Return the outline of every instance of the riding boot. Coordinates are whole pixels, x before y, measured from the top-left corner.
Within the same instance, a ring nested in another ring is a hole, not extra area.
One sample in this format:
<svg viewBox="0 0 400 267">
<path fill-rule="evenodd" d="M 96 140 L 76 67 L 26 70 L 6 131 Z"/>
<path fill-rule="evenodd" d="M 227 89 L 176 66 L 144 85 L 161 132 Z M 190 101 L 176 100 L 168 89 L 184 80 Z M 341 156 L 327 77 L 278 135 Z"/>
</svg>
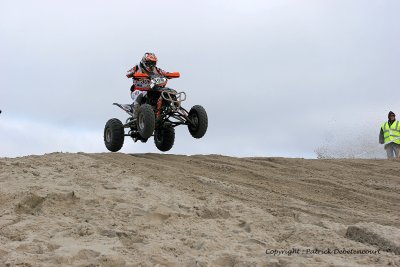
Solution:
<svg viewBox="0 0 400 267">
<path fill-rule="evenodd" d="M 133 120 L 136 121 L 137 119 L 140 107 L 140 104 L 135 102 L 135 103 L 132 104 L 132 110 L 133 116 Z"/>
</svg>

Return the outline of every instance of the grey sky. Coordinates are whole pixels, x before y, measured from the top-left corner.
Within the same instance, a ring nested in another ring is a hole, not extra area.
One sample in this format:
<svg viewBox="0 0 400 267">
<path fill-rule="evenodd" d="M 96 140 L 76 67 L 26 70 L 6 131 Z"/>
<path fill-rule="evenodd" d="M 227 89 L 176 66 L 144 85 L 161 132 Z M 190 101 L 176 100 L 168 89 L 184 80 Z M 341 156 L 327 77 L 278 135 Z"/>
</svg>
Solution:
<svg viewBox="0 0 400 267">
<path fill-rule="evenodd" d="M 106 151 L 102 138 L 104 124 L 110 118 L 126 119 L 125 113 L 110 104 L 114 102 L 130 103 L 129 89 L 131 81 L 125 77 L 126 71 L 140 60 L 144 52 L 151 51 L 158 55 L 160 68 L 181 72 L 181 78 L 170 81 L 169 86 L 188 93 L 187 108 L 195 104 L 202 104 L 209 113 L 209 131 L 202 140 L 193 140 L 184 126 L 177 130 L 176 143 L 170 153 L 194 154 L 199 153 L 214 153 L 241 156 L 270 156 L 315 157 L 314 150 L 323 145 L 349 146 L 361 139 L 370 147 L 360 148 L 378 151 L 384 150 L 376 145 L 379 128 L 390 109 L 400 115 L 400 32 L 400 1 L 357 1 L 353 0 L 319 1 L 279 0 L 271 1 L 55 1 L 0 1 L 0 109 L 4 110 L 0 117 L 0 156 L 13 156 L 60 151 L 80 151 L 95 152 Z M 135 144 L 127 138 L 122 152 L 157 152 L 151 140 L 146 144 Z"/>
</svg>

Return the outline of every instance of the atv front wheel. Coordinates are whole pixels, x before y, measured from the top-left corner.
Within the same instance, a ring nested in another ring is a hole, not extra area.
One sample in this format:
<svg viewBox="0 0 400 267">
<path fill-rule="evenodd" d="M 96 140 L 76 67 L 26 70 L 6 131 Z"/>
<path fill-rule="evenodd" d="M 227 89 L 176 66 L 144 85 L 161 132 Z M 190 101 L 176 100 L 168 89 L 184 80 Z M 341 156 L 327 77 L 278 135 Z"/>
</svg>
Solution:
<svg viewBox="0 0 400 267">
<path fill-rule="evenodd" d="M 137 121 L 137 125 L 138 131 L 141 137 L 145 139 L 151 137 L 154 131 L 155 127 L 155 115 L 152 106 L 148 104 L 143 104 L 142 106 L 141 104 L 138 114 Z"/>
<path fill-rule="evenodd" d="M 208 126 L 208 118 L 207 114 L 205 110 L 202 106 L 198 105 L 195 105 L 190 109 L 188 118 L 189 117 L 190 121 L 188 125 L 188 129 L 190 133 L 193 137 L 198 139 L 203 137 L 205 134 L 207 130 Z"/>
<path fill-rule="evenodd" d="M 108 150 L 112 152 L 116 152 L 120 150 L 122 148 L 124 141 L 124 128 L 122 123 L 119 119 L 113 118 L 108 121 L 105 126 L 104 133 L 104 139 L 105 145 Z"/>
<path fill-rule="evenodd" d="M 157 148 L 161 151 L 165 152 L 169 150 L 173 147 L 175 136 L 175 129 L 171 127 L 167 127 L 169 128 L 162 128 L 155 130 L 154 135 L 154 141 Z"/>
</svg>

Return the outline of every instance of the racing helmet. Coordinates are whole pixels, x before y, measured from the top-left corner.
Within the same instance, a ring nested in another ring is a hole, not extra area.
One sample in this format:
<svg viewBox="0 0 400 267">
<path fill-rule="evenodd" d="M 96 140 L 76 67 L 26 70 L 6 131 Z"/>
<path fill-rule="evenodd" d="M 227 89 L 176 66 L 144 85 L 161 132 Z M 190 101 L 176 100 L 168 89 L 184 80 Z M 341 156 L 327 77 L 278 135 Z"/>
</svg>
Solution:
<svg viewBox="0 0 400 267">
<path fill-rule="evenodd" d="M 151 72 L 156 65 L 157 63 L 157 58 L 155 54 L 147 52 L 148 53 L 145 53 L 140 63 L 141 63 L 142 66 L 146 71 Z"/>
</svg>

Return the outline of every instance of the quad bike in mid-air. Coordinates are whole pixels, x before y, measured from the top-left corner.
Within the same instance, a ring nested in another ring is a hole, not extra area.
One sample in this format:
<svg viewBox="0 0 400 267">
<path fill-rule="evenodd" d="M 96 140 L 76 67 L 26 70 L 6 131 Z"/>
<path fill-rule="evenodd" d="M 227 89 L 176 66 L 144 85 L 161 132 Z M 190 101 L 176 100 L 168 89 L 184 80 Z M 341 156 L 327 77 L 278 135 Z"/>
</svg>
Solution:
<svg viewBox="0 0 400 267">
<path fill-rule="evenodd" d="M 208 117 L 204 108 L 199 105 L 195 105 L 188 111 L 180 105 L 186 98 L 186 92 L 178 92 L 170 88 L 166 87 L 168 79 L 179 78 L 180 74 L 177 72 L 169 73 L 164 76 L 152 76 L 142 73 L 138 73 L 134 74 L 134 79 L 150 79 L 150 89 L 146 90 L 147 94 L 141 99 L 139 110 L 136 121 L 134 118 L 132 105 L 113 103 L 127 113 L 129 116 L 124 125 L 119 119 L 115 118 L 111 119 L 106 123 L 104 131 L 104 140 L 106 148 L 110 151 L 115 152 L 120 150 L 123 145 L 125 136 L 131 137 L 134 142 L 140 141 L 146 143 L 151 136 L 154 136 L 154 141 L 156 146 L 159 150 L 164 152 L 171 149 L 175 140 L 175 131 L 174 127 L 181 125 L 187 125 L 189 131 L 192 137 L 199 139 L 205 135 L 208 127 Z M 127 128 L 127 133 L 124 132 Z"/>
</svg>

